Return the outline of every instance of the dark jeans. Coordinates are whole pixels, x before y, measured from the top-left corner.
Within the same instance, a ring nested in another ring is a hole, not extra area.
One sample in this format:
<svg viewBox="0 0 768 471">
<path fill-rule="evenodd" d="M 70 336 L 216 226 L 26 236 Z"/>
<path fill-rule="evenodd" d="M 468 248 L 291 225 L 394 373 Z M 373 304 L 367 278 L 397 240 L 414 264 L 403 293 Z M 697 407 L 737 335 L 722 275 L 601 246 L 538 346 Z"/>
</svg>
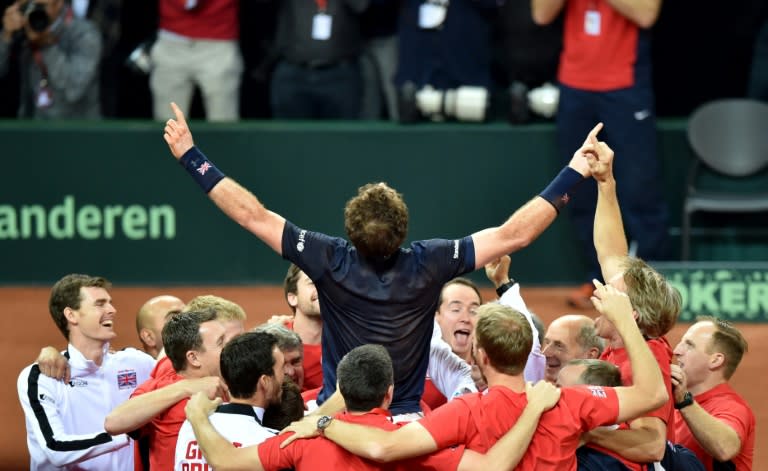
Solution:
<svg viewBox="0 0 768 471">
<path fill-rule="evenodd" d="M 271 96 L 272 116 L 277 119 L 359 119 L 361 104 L 361 77 L 357 61 L 344 61 L 334 65 L 312 68 L 281 61 L 275 68 L 271 82 Z"/>
</svg>

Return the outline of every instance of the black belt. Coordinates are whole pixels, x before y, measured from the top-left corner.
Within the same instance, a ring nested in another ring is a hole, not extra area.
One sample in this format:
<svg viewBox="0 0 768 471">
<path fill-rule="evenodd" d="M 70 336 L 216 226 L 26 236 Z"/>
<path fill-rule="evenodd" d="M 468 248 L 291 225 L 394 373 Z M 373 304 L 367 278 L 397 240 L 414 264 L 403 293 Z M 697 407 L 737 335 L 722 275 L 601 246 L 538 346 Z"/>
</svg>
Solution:
<svg viewBox="0 0 768 471">
<path fill-rule="evenodd" d="M 354 65 L 356 61 L 349 59 L 341 59 L 337 60 L 321 60 L 299 61 L 287 61 L 292 64 L 299 67 L 308 69 L 315 70 L 327 69 L 337 67 L 344 65 Z"/>
</svg>

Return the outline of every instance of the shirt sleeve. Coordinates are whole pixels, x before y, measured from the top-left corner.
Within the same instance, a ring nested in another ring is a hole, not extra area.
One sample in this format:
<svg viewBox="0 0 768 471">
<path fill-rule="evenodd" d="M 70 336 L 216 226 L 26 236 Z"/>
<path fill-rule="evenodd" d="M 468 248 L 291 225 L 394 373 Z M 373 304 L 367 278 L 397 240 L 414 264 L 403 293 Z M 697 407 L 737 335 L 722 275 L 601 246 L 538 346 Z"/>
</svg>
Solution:
<svg viewBox="0 0 768 471">
<path fill-rule="evenodd" d="M 302 445 L 305 440 L 297 440 L 293 442 L 286 447 L 281 449 L 280 444 L 291 434 L 285 434 L 270 438 L 258 445 L 258 452 L 262 467 L 266 471 L 275 471 L 294 468 L 295 462 L 295 454 Z"/>
<path fill-rule="evenodd" d="M 664 342 L 656 341 L 646 342 L 659 365 L 664 383 L 669 397 L 669 400 L 659 408 L 644 415 L 643 417 L 655 417 L 661 419 L 665 424 L 669 423 L 674 411 L 674 396 L 672 391 L 671 378 L 671 368 L 672 358 L 669 349 Z"/>
<path fill-rule="evenodd" d="M 475 253 L 474 244 L 470 235 L 461 239 L 450 240 L 446 239 L 432 239 L 413 242 L 410 247 L 419 259 L 421 270 L 429 273 L 432 279 L 444 282 L 475 270 Z"/>
<path fill-rule="evenodd" d="M 311 279 L 316 282 L 324 273 L 325 268 L 333 262 L 337 250 L 346 250 L 349 245 L 344 239 L 333 237 L 317 232 L 301 229 L 286 219 L 282 239 L 282 254 L 283 258 L 295 264 Z"/>
<path fill-rule="evenodd" d="M 431 413 L 418 421 L 432 436 L 436 443 L 439 449 L 446 448 L 456 445 L 466 443 L 469 430 L 472 425 L 471 421 L 470 404 L 466 398 L 476 399 L 477 393 L 458 397 L 451 401 L 436 409 Z"/>
<path fill-rule="evenodd" d="M 748 407 L 743 404 L 736 401 L 730 401 L 719 403 L 717 407 L 707 412 L 715 418 L 732 428 L 738 435 L 743 448 L 749 437 L 752 421 L 752 414 Z"/>
<path fill-rule="evenodd" d="M 565 401 L 574 415 L 574 418 L 582 424 L 582 431 L 585 432 L 600 426 L 615 424 L 618 418 L 619 408 L 618 396 L 613 388 L 598 386 L 579 386 L 571 388 L 563 388 L 561 395 L 561 401 Z"/>
<path fill-rule="evenodd" d="M 84 434 L 74 434 L 66 429 L 60 415 L 60 383 L 41 374 L 38 365 L 33 365 L 21 372 L 17 385 L 21 404 L 27 419 L 27 423 L 42 451 L 50 462 L 59 467 L 77 463 L 118 449 L 128 445 L 129 441 L 125 434 L 111 436 L 103 429 Z"/>
</svg>

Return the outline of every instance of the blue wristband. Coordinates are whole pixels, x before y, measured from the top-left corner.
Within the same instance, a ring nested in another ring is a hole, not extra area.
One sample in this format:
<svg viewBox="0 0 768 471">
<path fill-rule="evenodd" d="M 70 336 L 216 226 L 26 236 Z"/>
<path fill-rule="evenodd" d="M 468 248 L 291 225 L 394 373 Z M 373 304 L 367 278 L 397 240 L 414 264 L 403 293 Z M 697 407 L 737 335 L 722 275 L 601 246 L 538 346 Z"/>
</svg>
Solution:
<svg viewBox="0 0 768 471">
<path fill-rule="evenodd" d="M 586 179 L 577 171 L 567 166 L 550 182 L 550 184 L 538 195 L 553 205 L 558 214 L 562 208 L 566 206 L 570 199 L 569 193 L 580 183 Z"/>
<path fill-rule="evenodd" d="M 210 192 L 216 184 L 226 177 L 195 145 L 179 159 L 179 163 L 184 167 L 206 194 Z"/>
</svg>

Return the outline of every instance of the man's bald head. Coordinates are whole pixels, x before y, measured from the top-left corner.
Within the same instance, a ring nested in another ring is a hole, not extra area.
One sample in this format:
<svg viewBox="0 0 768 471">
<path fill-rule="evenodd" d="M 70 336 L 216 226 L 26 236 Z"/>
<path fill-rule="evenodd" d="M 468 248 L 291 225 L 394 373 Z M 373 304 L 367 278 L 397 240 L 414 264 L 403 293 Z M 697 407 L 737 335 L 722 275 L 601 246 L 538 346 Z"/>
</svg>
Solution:
<svg viewBox="0 0 768 471">
<path fill-rule="evenodd" d="M 164 325 L 167 319 L 174 314 L 181 312 L 185 306 L 184 302 L 178 298 L 170 295 L 161 295 L 149 299 L 139 310 L 136 319 L 136 329 L 144 351 L 156 358 L 163 347 L 161 332 Z"/>
<path fill-rule="evenodd" d="M 594 326 L 594 321 L 589 317 L 583 315 L 569 314 L 560 317 L 552 321 L 547 329 L 542 347 L 542 352 L 546 358 L 545 379 L 551 382 L 555 382 L 561 368 L 569 361 L 575 359 L 598 358 L 603 349 L 602 340 L 597 336 Z"/>
</svg>

